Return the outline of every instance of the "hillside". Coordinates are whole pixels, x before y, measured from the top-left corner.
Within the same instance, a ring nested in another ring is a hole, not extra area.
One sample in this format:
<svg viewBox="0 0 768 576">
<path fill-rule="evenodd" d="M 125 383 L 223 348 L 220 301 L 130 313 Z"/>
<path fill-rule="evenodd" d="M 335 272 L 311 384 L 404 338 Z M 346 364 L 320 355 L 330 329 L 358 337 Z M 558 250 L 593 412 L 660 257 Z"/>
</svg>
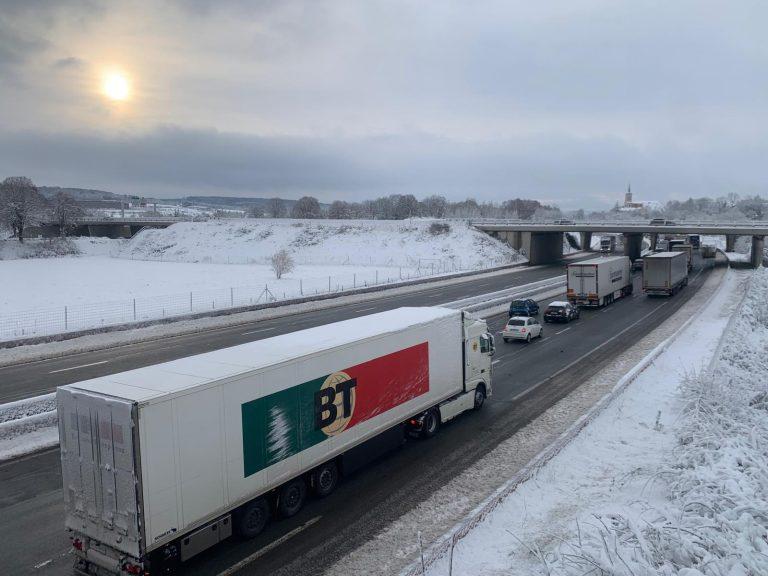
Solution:
<svg viewBox="0 0 768 576">
<path fill-rule="evenodd" d="M 119 248 L 115 256 L 142 259 L 162 259 L 167 261 L 217 263 L 266 263 L 273 253 L 284 248 L 290 251 L 298 264 L 337 264 L 393 266 L 422 266 L 455 264 L 457 268 L 484 267 L 512 261 L 517 253 L 507 245 L 459 221 L 443 222 L 428 220 L 400 221 L 249 219 L 175 224 L 164 230 L 145 230 Z"/>
</svg>

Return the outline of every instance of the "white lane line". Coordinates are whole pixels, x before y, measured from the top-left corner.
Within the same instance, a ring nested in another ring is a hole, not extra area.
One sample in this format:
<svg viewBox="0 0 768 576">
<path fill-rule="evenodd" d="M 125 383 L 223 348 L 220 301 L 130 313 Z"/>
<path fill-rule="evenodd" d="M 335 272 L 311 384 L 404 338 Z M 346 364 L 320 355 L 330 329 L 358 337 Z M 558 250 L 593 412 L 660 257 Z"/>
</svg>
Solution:
<svg viewBox="0 0 768 576">
<path fill-rule="evenodd" d="M 229 576 L 233 574 L 291 538 L 317 522 L 323 517 L 318 516 L 311 519 L 302 525 L 285 534 L 279 538 L 268 544 L 254 553 L 219 573 L 217 576 Z"/>
<path fill-rule="evenodd" d="M 568 327 L 564 329 L 554 333 L 556 334 L 554 335 L 558 335 L 563 333 L 571 329 L 571 327 Z"/>
<path fill-rule="evenodd" d="M 354 312 L 363 312 L 373 310 L 377 308 L 376 306 L 372 306 L 374 307 L 369 307 L 361 309 L 355 310 L 352 311 Z"/>
<path fill-rule="evenodd" d="M 614 308 L 610 306 L 609 306 L 600 311 L 602 313 L 608 312 L 612 310 Z"/>
<path fill-rule="evenodd" d="M 628 326 L 623 330 L 573 361 L 558 371 L 514 396 L 510 401 L 515 401 L 528 394 L 543 384 L 553 379 L 595 352 L 608 344 L 665 306 L 671 302 L 667 301 Z"/>
<path fill-rule="evenodd" d="M 493 362 L 492 360 L 492 365 L 495 365 L 499 363 L 501 361 L 499 360 L 494 360 Z"/>
<path fill-rule="evenodd" d="M 52 562 L 52 559 L 49 559 L 45 561 L 35 565 L 34 566 L 35 569 L 39 569 L 44 567 Z"/>
<path fill-rule="evenodd" d="M 433 298 L 435 297 L 439 297 L 443 295 L 445 293 L 441 291 L 428 296 Z"/>
<path fill-rule="evenodd" d="M 99 365 L 104 364 L 110 362 L 107 360 L 95 362 L 72 367 L 64 368 L 51 371 L 48 373 L 50 374 L 68 371 L 75 370 L 82 368 Z"/>
<path fill-rule="evenodd" d="M 240 334 L 243 335 L 247 335 L 259 333 L 276 329 L 278 327 L 268 327 L 270 328 L 265 328 L 257 330 L 250 331 Z"/>
</svg>

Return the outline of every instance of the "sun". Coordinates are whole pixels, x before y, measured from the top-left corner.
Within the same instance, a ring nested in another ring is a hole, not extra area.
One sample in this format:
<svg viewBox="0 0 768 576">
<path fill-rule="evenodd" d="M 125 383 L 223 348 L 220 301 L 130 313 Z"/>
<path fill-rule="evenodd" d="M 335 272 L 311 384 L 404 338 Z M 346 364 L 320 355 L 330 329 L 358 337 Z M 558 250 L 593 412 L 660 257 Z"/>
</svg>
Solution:
<svg viewBox="0 0 768 576">
<path fill-rule="evenodd" d="M 127 77 L 124 74 L 116 72 L 112 72 L 105 74 L 102 84 L 102 91 L 105 96 L 111 100 L 116 101 L 126 101 L 130 96 L 130 84 Z"/>
</svg>

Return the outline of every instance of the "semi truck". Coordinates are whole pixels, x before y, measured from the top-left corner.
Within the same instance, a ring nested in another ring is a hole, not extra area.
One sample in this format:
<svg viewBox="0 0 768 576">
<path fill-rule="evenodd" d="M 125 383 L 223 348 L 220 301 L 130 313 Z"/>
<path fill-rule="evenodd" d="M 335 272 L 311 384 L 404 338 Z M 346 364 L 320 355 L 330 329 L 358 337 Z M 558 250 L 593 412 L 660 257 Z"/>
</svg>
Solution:
<svg viewBox="0 0 768 576">
<path fill-rule="evenodd" d="M 494 341 L 485 322 L 457 309 L 429 307 L 396 309 L 59 387 L 57 401 L 63 482 L 65 524 L 70 533 L 77 574 L 170 574 L 188 559 L 234 534 L 244 538 L 256 537 L 273 515 L 288 517 L 298 513 L 310 493 L 322 498 L 333 491 L 341 476 L 409 436 L 431 437 L 444 423 L 466 411 L 480 408 L 492 392 L 491 370 Z"/>
<path fill-rule="evenodd" d="M 615 251 L 616 243 L 616 236 L 602 236 L 600 240 L 600 251 L 604 253 L 609 253 Z"/>
<path fill-rule="evenodd" d="M 687 236 L 688 243 L 692 246 L 694 250 L 698 250 L 700 248 L 701 244 L 700 235 L 696 234 L 692 234 Z"/>
<path fill-rule="evenodd" d="M 686 254 L 687 264 L 687 271 L 690 272 L 693 266 L 693 248 L 691 244 L 675 244 L 671 249 L 672 252 L 681 252 Z"/>
<path fill-rule="evenodd" d="M 567 267 L 567 297 L 569 302 L 576 305 L 595 307 L 600 307 L 610 303 L 616 299 L 632 294 L 633 289 L 629 258 L 625 256 L 613 256 L 611 257 L 601 257 L 570 264 Z"/>
<path fill-rule="evenodd" d="M 687 257 L 685 252 L 676 251 L 672 252 L 664 252 L 648 255 L 643 260 L 643 292 L 648 295 L 673 295 L 680 289 L 688 284 L 688 278 Z"/>
</svg>

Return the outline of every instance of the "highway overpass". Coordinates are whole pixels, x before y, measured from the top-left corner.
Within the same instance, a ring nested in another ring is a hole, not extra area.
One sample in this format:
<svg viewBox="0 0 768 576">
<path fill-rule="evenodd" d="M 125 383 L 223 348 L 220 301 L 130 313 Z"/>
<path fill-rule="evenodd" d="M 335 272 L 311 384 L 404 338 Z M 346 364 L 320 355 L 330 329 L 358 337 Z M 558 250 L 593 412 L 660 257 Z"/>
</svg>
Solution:
<svg viewBox="0 0 768 576">
<path fill-rule="evenodd" d="M 74 219 L 69 235 L 114 238 L 130 238 L 141 230 L 147 228 L 164 228 L 178 222 L 189 220 L 184 218 L 157 216 L 125 217 L 113 217 L 83 217 Z M 29 237 L 42 236 L 48 238 L 60 236 L 60 226 L 58 222 L 49 221 L 30 228 Z"/>
<path fill-rule="evenodd" d="M 736 239 L 740 236 L 750 236 L 752 240 L 751 260 L 753 267 L 758 267 L 763 261 L 764 238 L 768 233 L 768 222 L 737 222 L 727 223 L 705 222 L 683 222 L 672 224 L 655 224 L 635 222 L 579 222 L 567 223 L 559 222 L 547 223 L 512 220 L 472 219 L 471 223 L 474 227 L 506 242 L 514 248 L 524 252 L 532 265 L 550 263 L 562 258 L 563 235 L 568 232 L 580 235 L 581 247 L 588 249 L 594 234 L 623 234 L 625 254 L 633 259 L 640 257 L 643 237 L 647 235 L 653 249 L 659 237 L 668 234 L 691 234 L 724 236 L 726 240 L 726 251 L 733 251 Z"/>
</svg>

